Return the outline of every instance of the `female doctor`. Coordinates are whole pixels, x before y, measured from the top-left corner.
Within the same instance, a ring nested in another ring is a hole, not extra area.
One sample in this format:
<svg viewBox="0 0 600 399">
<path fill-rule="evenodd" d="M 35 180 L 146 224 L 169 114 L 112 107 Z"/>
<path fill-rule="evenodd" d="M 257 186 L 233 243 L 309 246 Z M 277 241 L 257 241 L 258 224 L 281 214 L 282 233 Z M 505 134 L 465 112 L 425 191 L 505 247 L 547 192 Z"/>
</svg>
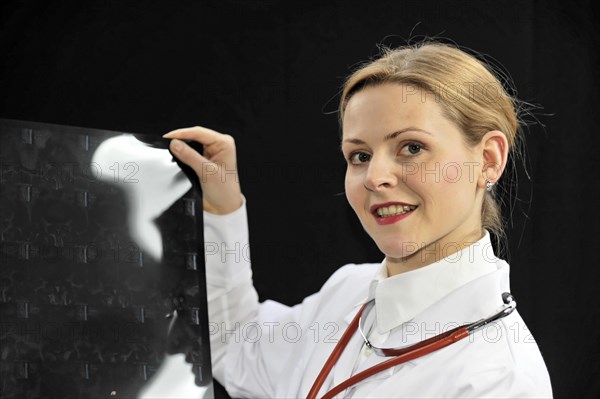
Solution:
<svg viewBox="0 0 600 399">
<path fill-rule="evenodd" d="M 362 65 L 345 80 L 338 111 L 342 134 L 341 150 L 347 162 L 345 193 L 361 224 L 385 256 L 381 263 L 343 266 L 333 274 L 320 290 L 292 308 L 272 301 L 258 302 L 247 257 L 231 255 L 248 244 L 246 207 L 237 176 L 231 174 L 237 165 L 234 138 L 200 126 L 168 132 L 172 153 L 197 172 L 204 193 L 204 238 L 211 247 L 206 260 L 213 374 L 233 397 L 374 397 L 473 397 L 516 398 L 553 396 L 548 373 L 539 350 L 515 308 L 516 303 L 509 293 L 509 264 L 495 256 L 490 241 L 490 232 L 502 237 L 502 223 L 494 189 L 504 171 L 520 130 L 515 104 L 489 66 L 456 47 L 431 41 L 386 51 L 380 57 Z M 203 144 L 203 155 L 189 147 L 184 140 L 193 140 Z M 316 326 L 329 334 L 314 334 Z"/>
</svg>

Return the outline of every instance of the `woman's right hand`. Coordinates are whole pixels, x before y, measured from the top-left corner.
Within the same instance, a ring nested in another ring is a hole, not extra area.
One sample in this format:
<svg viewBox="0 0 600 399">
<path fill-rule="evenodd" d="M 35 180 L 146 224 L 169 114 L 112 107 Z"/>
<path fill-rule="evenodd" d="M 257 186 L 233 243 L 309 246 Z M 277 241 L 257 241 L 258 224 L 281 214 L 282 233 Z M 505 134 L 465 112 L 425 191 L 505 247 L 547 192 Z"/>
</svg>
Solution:
<svg viewBox="0 0 600 399">
<path fill-rule="evenodd" d="M 172 139 L 170 146 L 172 153 L 182 162 L 190 166 L 196 173 L 199 179 L 203 193 L 203 206 L 205 211 L 216 214 L 226 214 L 237 210 L 243 204 L 237 168 L 235 142 L 232 136 L 203 127 L 197 126 L 188 128 L 178 129 L 165 134 L 164 138 Z M 203 155 L 194 149 L 181 140 L 193 140 L 203 145 Z"/>
</svg>

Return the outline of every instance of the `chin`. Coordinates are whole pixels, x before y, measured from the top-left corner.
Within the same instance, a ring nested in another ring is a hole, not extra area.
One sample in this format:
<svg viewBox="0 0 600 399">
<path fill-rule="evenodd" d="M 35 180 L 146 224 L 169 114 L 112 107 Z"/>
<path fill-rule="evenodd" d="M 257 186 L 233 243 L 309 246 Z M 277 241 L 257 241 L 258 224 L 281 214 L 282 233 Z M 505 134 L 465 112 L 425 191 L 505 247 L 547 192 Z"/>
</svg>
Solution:
<svg viewBox="0 0 600 399">
<path fill-rule="evenodd" d="M 395 240 L 392 242 L 389 241 L 385 242 L 379 242 L 376 240 L 375 242 L 380 250 L 386 257 L 395 258 L 403 258 L 412 255 L 418 251 L 418 246 L 414 242 L 407 240 Z"/>
</svg>

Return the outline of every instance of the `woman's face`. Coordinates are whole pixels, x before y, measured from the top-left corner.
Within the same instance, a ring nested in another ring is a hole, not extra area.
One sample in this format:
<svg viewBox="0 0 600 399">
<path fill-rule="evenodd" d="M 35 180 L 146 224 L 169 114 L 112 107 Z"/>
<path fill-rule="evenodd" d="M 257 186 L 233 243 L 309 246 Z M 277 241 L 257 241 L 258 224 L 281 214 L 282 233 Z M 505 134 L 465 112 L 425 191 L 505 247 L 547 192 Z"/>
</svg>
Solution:
<svg viewBox="0 0 600 399">
<path fill-rule="evenodd" d="M 345 188 L 348 201 L 358 216 L 364 228 L 385 255 L 389 273 L 395 274 L 429 264 L 449 255 L 480 239 L 483 234 L 480 215 L 484 191 L 481 187 L 483 162 L 475 150 L 465 144 L 461 131 L 442 114 L 442 110 L 435 97 L 411 86 L 396 84 L 383 84 L 364 88 L 352 96 L 347 105 L 343 121 L 342 151 L 347 161 Z"/>
</svg>

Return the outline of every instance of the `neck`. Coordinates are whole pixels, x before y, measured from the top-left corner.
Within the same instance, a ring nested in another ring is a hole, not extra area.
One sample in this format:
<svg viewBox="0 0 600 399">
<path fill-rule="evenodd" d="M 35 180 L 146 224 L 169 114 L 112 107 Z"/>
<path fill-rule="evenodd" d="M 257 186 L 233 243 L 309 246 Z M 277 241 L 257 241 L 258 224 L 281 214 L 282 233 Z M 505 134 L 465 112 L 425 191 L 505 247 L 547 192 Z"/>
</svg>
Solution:
<svg viewBox="0 0 600 399">
<path fill-rule="evenodd" d="M 468 247 L 478 241 L 485 235 L 485 230 L 478 228 L 465 234 L 461 235 L 461 239 L 456 239 L 452 237 L 443 237 L 419 248 L 414 252 L 404 257 L 395 258 L 391 257 L 386 257 L 386 263 L 388 276 L 391 276 L 415 270 L 427 266 L 452 255 Z"/>
</svg>

